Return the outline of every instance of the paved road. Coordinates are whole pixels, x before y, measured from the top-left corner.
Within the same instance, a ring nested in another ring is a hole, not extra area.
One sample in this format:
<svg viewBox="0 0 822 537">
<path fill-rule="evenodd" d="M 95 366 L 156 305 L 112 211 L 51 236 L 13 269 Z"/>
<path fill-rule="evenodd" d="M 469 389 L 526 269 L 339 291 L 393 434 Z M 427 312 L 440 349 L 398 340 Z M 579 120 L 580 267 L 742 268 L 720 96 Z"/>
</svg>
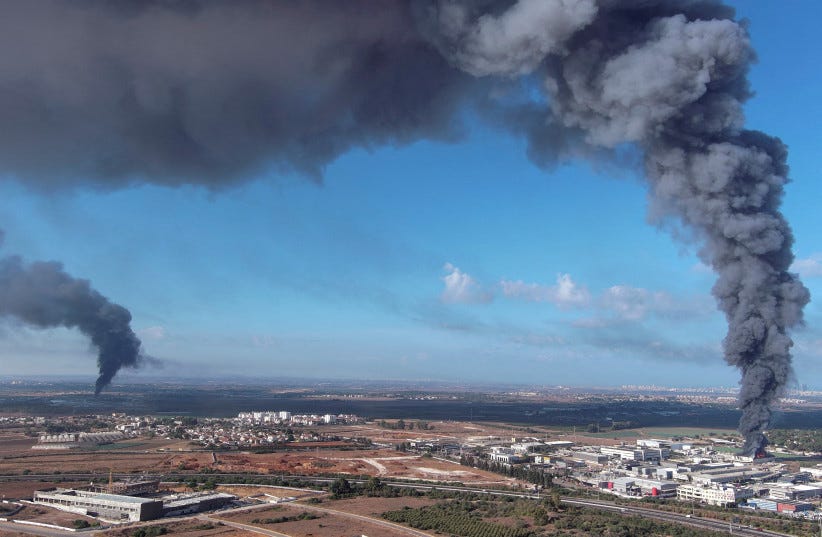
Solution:
<svg viewBox="0 0 822 537">
<path fill-rule="evenodd" d="M 4 522 L 0 521 L 0 532 L 6 531 L 34 535 L 42 537 L 65 537 L 71 535 L 77 535 L 77 533 L 66 530 L 64 531 L 50 528 L 27 525 L 17 524 L 10 522 Z"/>
</svg>

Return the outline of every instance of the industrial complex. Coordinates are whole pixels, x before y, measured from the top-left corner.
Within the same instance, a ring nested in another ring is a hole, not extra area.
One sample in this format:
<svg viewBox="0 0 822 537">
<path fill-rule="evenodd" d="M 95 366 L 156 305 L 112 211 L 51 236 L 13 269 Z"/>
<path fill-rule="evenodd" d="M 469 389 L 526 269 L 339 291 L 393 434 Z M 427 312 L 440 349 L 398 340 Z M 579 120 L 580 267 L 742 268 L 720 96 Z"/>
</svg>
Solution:
<svg viewBox="0 0 822 537">
<path fill-rule="evenodd" d="M 132 522 L 152 520 L 166 516 L 176 516 L 220 508 L 237 498 L 231 494 L 211 492 L 207 492 L 146 497 L 71 489 L 62 489 L 56 488 L 36 491 L 33 498 L 33 503 L 49 506 L 64 511 L 95 517 L 112 522 Z M 128 490 L 127 483 L 119 488 Z"/>
</svg>

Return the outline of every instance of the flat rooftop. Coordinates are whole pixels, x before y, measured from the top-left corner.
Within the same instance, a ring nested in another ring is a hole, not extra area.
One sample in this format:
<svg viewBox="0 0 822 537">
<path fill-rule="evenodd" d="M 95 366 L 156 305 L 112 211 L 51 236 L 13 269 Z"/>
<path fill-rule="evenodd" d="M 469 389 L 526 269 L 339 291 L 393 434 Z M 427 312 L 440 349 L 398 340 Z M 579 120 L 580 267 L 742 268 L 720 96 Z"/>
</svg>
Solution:
<svg viewBox="0 0 822 537">
<path fill-rule="evenodd" d="M 92 492 L 88 491 L 80 491 L 69 489 L 57 489 L 53 490 L 36 491 L 36 494 L 47 496 L 60 496 L 68 498 L 88 498 L 98 500 L 113 502 L 139 504 L 159 501 L 155 499 L 142 498 L 131 496 Z"/>
</svg>

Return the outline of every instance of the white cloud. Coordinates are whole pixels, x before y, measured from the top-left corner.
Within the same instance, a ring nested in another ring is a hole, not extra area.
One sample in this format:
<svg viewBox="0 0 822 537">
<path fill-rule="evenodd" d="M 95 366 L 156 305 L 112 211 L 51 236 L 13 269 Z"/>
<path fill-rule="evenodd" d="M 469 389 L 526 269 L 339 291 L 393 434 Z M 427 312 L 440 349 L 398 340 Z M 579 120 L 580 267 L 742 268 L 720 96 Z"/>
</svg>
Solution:
<svg viewBox="0 0 822 537">
<path fill-rule="evenodd" d="M 578 286 L 571 278 L 569 274 L 559 274 L 557 278 L 555 301 L 557 304 L 570 306 L 575 305 L 582 306 L 588 304 L 590 300 L 590 294 L 586 288 L 582 286 Z"/>
<path fill-rule="evenodd" d="M 690 299 L 676 298 L 666 292 L 656 291 L 624 285 L 617 285 L 611 287 L 604 292 L 601 298 L 601 308 L 612 311 L 620 320 L 635 321 L 644 319 L 650 315 L 654 315 L 666 317 L 682 318 L 706 315 L 714 311 L 709 297 L 695 297 Z"/>
<path fill-rule="evenodd" d="M 590 294 L 586 287 L 576 284 L 569 274 L 558 274 L 555 286 L 548 286 L 532 283 L 526 283 L 520 280 L 516 281 L 504 280 L 500 281 L 500 286 L 504 295 L 509 298 L 516 298 L 536 302 L 550 302 L 562 308 L 583 307 L 590 303 Z"/>
<path fill-rule="evenodd" d="M 818 277 L 822 277 L 822 253 L 816 253 L 804 259 L 798 259 L 791 265 L 791 270 L 798 273 L 801 276 L 807 278 Z"/>
<path fill-rule="evenodd" d="M 445 287 L 441 295 L 441 300 L 446 303 L 486 303 L 491 301 L 493 297 L 490 293 L 482 289 L 476 280 L 468 274 L 462 271 L 457 267 L 450 263 L 446 263 L 443 268 L 449 272 L 446 276 L 442 277 Z"/>
<path fill-rule="evenodd" d="M 615 285 L 606 290 L 602 298 L 603 306 L 615 312 L 619 318 L 630 320 L 637 320 L 645 318 L 649 311 L 656 311 L 670 303 L 670 297 L 663 292 L 652 292 L 643 288 L 636 288 L 625 285 Z"/>
</svg>

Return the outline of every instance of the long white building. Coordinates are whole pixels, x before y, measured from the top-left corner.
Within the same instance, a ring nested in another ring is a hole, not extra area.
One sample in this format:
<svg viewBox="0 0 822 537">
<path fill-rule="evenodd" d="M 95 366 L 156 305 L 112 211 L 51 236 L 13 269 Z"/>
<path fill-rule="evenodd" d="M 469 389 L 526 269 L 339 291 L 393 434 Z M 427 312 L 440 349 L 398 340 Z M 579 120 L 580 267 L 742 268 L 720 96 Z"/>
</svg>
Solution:
<svg viewBox="0 0 822 537">
<path fill-rule="evenodd" d="M 119 495 L 69 489 L 50 489 L 35 492 L 33 499 L 34 503 L 47 505 L 63 511 L 98 517 L 113 521 L 143 521 L 155 519 L 161 517 L 163 513 L 163 502 L 158 500 Z"/>
<path fill-rule="evenodd" d="M 736 504 L 745 499 L 753 497 L 754 494 L 752 489 L 727 486 L 703 486 L 691 484 L 682 484 L 677 489 L 677 499 L 684 501 L 694 501 L 716 506 L 731 506 Z"/>
</svg>

